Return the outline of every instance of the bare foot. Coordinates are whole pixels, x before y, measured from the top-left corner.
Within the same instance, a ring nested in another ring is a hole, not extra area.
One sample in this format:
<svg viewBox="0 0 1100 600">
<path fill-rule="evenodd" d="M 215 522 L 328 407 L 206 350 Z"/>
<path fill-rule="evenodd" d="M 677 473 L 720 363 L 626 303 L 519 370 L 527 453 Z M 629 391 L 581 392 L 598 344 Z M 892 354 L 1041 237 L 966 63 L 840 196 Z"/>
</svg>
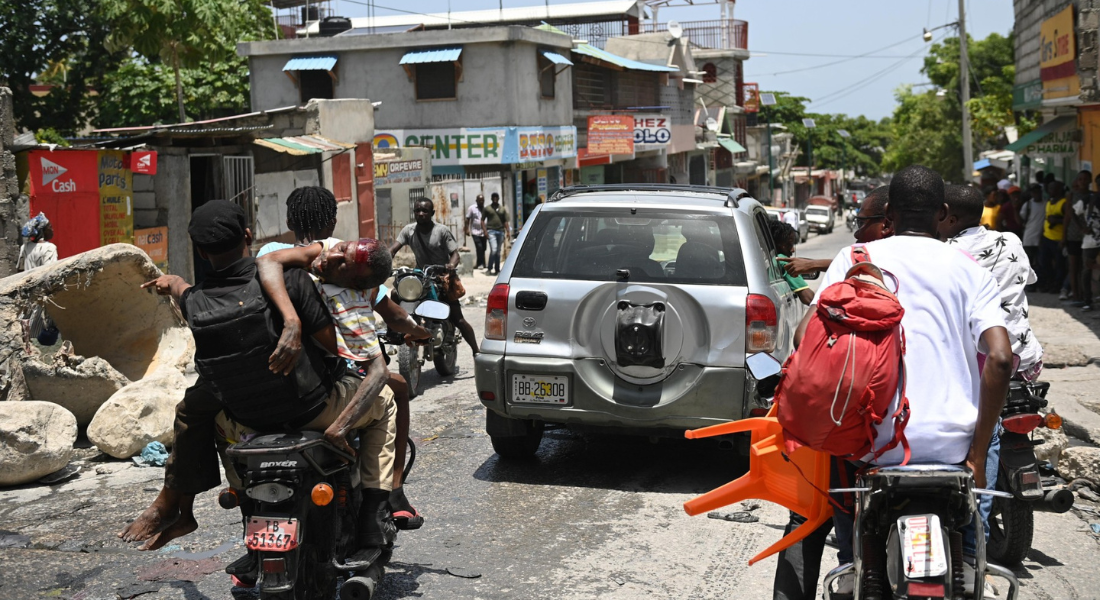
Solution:
<svg viewBox="0 0 1100 600">
<path fill-rule="evenodd" d="M 138 549 L 143 551 L 156 550 L 166 545 L 169 541 L 193 532 L 199 527 L 193 515 L 183 514 L 167 527 L 155 535 Z"/>
<path fill-rule="evenodd" d="M 118 537 L 127 542 L 145 541 L 164 531 L 178 521 L 180 514 L 178 505 L 174 503 L 168 505 L 161 502 L 161 498 L 159 498 L 137 518 L 119 533 Z"/>
</svg>

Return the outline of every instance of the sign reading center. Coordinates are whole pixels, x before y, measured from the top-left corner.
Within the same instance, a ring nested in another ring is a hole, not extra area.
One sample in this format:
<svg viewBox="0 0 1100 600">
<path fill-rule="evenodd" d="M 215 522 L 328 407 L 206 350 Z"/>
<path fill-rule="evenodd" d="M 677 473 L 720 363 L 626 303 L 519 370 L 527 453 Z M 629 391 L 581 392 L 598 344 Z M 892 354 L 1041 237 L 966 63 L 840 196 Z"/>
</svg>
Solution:
<svg viewBox="0 0 1100 600">
<path fill-rule="evenodd" d="M 373 141 L 375 149 L 381 150 L 397 147 L 426 147 L 432 150 L 432 166 L 446 166 L 492 164 L 501 164 L 506 132 L 504 128 L 460 128 L 452 129 L 396 130 L 381 131 L 376 134 Z"/>
</svg>

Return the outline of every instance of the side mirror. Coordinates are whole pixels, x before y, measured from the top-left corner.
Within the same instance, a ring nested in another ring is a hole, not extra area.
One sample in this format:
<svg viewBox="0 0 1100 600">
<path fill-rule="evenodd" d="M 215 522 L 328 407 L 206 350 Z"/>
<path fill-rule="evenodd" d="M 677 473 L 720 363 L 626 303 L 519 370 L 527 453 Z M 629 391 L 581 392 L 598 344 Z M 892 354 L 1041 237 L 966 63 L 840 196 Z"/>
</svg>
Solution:
<svg viewBox="0 0 1100 600">
<path fill-rule="evenodd" d="M 414 314 L 427 319 L 440 320 L 445 320 L 449 317 L 450 309 L 448 305 L 442 302 L 430 300 L 425 300 L 418 305 L 414 310 Z"/>
<path fill-rule="evenodd" d="M 782 363 L 775 357 L 765 352 L 749 355 L 746 359 L 746 365 L 752 376 L 758 381 L 780 374 L 782 367 Z"/>
<path fill-rule="evenodd" d="M 819 278 L 821 273 L 820 271 L 815 271 L 815 272 L 803 274 L 802 277 L 805 280 L 815 280 Z"/>
</svg>

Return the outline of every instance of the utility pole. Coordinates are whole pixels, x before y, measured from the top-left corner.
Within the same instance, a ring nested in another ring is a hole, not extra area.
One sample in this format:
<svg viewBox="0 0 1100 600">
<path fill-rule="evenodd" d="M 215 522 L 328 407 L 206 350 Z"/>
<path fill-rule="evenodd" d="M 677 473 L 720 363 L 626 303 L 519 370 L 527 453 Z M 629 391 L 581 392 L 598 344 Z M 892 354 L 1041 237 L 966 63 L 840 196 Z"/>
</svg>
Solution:
<svg viewBox="0 0 1100 600">
<path fill-rule="evenodd" d="M 965 0 L 958 0 L 959 11 L 958 28 L 960 47 L 960 93 L 962 121 L 963 169 L 964 178 L 962 182 L 967 183 L 971 181 L 973 169 L 973 152 L 970 119 L 967 105 L 970 98 L 969 87 L 968 42 L 965 23 Z"/>
</svg>

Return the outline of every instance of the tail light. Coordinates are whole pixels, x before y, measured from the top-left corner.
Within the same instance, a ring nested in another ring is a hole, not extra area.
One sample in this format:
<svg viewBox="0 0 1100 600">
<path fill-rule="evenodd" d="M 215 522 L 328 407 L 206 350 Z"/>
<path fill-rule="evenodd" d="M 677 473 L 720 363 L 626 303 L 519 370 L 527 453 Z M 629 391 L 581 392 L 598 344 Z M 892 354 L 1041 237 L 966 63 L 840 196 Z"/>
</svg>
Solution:
<svg viewBox="0 0 1100 600">
<path fill-rule="evenodd" d="M 502 340 L 506 339 L 505 333 L 506 327 L 509 296 L 509 284 L 496 284 L 492 289 L 488 297 L 485 324 L 485 339 Z"/>
<path fill-rule="evenodd" d="M 746 302 L 746 353 L 769 352 L 774 351 L 776 344 L 778 325 L 776 307 L 768 297 L 758 294 L 748 294 Z"/>
<path fill-rule="evenodd" d="M 319 483 L 311 490 L 311 501 L 317 506 L 326 506 L 331 503 L 334 497 L 334 491 L 332 487 L 326 483 Z"/>
<path fill-rule="evenodd" d="M 239 505 L 240 500 L 236 490 L 232 488 L 226 488 L 219 493 L 218 502 L 221 507 L 225 509 L 231 509 L 235 508 Z"/>
<path fill-rule="evenodd" d="M 1008 431 L 1019 434 L 1025 434 L 1029 433 L 1038 427 L 1043 423 L 1043 419 L 1040 415 L 1034 414 L 1020 414 L 1002 419 L 1002 426 Z"/>
<path fill-rule="evenodd" d="M 1063 424 L 1062 418 L 1057 414 L 1052 412 L 1045 416 L 1044 422 L 1045 426 L 1050 429 L 1060 429 Z"/>
</svg>

